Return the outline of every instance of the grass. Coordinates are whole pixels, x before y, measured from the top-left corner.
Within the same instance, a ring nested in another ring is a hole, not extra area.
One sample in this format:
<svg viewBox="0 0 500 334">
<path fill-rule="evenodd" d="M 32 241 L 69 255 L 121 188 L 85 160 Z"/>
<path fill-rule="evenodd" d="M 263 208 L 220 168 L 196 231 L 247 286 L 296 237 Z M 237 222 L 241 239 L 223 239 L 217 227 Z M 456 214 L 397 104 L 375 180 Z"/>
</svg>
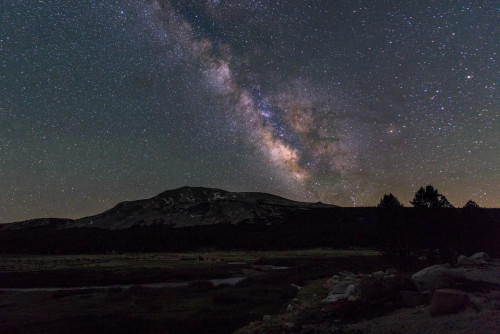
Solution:
<svg viewBox="0 0 500 334">
<path fill-rule="evenodd" d="M 90 255 L 86 254 L 80 255 L 1 255 L 0 260 L 0 272 L 16 272 L 40 270 L 53 270 L 81 268 L 117 269 L 150 268 L 197 268 L 218 265 L 230 262 L 241 262 L 252 263 L 262 258 L 270 259 L 303 258 L 324 258 L 354 256 L 378 256 L 379 252 L 372 250 L 343 250 L 321 249 L 308 249 L 304 250 L 276 251 L 263 251 L 247 252 L 237 251 L 233 252 L 227 251 L 213 251 L 186 253 L 136 253 L 117 255 Z M 204 261 L 198 260 L 200 255 Z"/>
<path fill-rule="evenodd" d="M 229 333 L 264 314 L 282 311 L 286 301 L 294 296 L 295 291 L 288 286 L 273 285 L 261 286 L 250 285 L 242 287 L 210 287 L 196 284 L 185 288 L 173 289 L 152 289 L 136 287 L 119 291 L 73 290 L 53 292 L 36 292 L 30 293 L 4 292 L 0 304 L 0 333 L 8 333 L 15 330 L 19 333 L 85 333 L 89 332 L 110 333 L 170 333 L 198 333 L 202 332 Z"/>
<path fill-rule="evenodd" d="M 265 265 L 269 264 L 287 266 L 306 265 L 312 263 L 344 261 L 352 256 L 372 258 L 377 256 L 378 252 L 367 250 L 347 250 L 309 249 L 311 250 L 287 251 L 229 252 L 220 251 L 189 253 L 146 253 L 115 255 L 84 255 L 26 256 L 10 255 L 0 257 L 0 288 L 58 286 L 71 287 L 96 285 L 131 284 L 223 278 L 236 276 L 244 266 L 250 267 L 254 265 Z M 236 266 L 230 263 L 243 263 Z"/>
<path fill-rule="evenodd" d="M 194 280 L 188 287 L 152 289 L 134 285 L 131 289 L 73 290 L 50 292 L 2 292 L 0 302 L 0 333 L 131 333 L 230 333 L 253 321 L 262 319 L 263 315 L 284 313 L 289 302 L 297 296 L 305 306 L 320 297 L 322 279 L 342 270 L 358 271 L 369 270 L 380 265 L 380 259 L 374 251 L 313 249 L 300 251 L 164 253 L 109 255 L 34 256 L 7 256 L 0 258 L 0 287 L 15 283 L 19 286 L 55 286 L 102 285 L 120 283 L 147 283 L 174 280 Z M 212 286 L 203 279 L 241 276 L 245 272 L 259 273 L 233 286 Z M 289 270 L 269 270 L 265 264 L 287 265 Z M 291 283 L 305 286 L 299 295 Z M 232 265 L 228 262 L 244 262 L 246 265 Z"/>
<path fill-rule="evenodd" d="M 322 287 L 325 281 L 324 279 L 317 279 L 309 281 L 297 295 L 297 299 L 302 307 L 311 307 L 317 305 L 319 301 L 326 297 L 327 290 Z"/>
</svg>

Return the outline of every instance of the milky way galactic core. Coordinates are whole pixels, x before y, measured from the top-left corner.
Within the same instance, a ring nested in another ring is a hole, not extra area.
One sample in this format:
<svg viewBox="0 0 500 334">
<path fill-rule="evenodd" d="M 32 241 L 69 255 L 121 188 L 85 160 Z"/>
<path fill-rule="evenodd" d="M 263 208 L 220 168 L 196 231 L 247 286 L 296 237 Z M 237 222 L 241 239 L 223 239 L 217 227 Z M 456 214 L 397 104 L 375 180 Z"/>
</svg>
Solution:
<svg viewBox="0 0 500 334">
<path fill-rule="evenodd" d="M 303 201 L 319 201 L 345 206 L 374 206 L 385 193 L 393 192 L 406 206 L 420 186 L 432 184 L 457 207 L 472 199 L 484 207 L 500 207 L 500 109 L 498 52 L 500 31 L 499 9 L 497 1 L 256 1 L 182 1 L 178 0 L 69 1 L 14 1 L 1 4 L 0 45 L 0 223 L 38 217 L 78 217 L 98 213 L 120 202 L 153 196 L 165 190 L 187 185 L 213 187 L 234 191 L 261 191 Z"/>
</svg>

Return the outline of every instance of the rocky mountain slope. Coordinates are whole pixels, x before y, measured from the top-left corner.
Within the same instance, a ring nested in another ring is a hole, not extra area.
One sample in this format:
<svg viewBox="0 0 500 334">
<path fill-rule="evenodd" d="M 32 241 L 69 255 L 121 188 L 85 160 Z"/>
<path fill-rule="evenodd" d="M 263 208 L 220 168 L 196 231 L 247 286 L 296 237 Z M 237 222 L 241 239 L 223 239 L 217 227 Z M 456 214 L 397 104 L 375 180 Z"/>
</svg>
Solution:
<svg viewBox="0 0 500 334">
<path fill-rule="evenodd" d="M 218 189 L 197 187 L 183 187 L 178 189 L 166 191 L 154 197 L 142 200 L 122 202 L 111 209 L 99 214 L 74 220 L 46 218 L 8 224 L 0 228 L 4 230 L 22 229 L 31 227 L 44 228 L 68 228 L 91 227 L 106 229 L 123 229 L 138 226 L 160 224 L 178 227 L 196 226 L 226 223 L 236 224 L 261 222 L 266 223 L 281 222 L 298 212 L 334 207 L 336 206 L 319 203 L 309 203 L 293 201 L 266 193 L 238 192 L 230 192 Z"/>
</svg>

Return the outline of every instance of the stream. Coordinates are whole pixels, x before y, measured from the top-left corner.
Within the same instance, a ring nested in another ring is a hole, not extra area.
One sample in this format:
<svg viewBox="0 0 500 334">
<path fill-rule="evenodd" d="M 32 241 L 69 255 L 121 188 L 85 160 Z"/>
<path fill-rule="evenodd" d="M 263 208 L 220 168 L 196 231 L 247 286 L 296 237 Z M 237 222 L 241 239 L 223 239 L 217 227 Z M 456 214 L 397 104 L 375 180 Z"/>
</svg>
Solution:
<svg viewBox="0 0 500 334">
<path fill-rule="evenodd" d="M 48 287 L 26 288 L 0 288 L 0 291 L 9 292 L 51 292 L 65 290 L 75 290 L 98 289 L 104 289 L 117 288 L 128 289 L 134 286 L 138 286 L 148 288 L 172 288 L 185 287 L 192 283 L 197 281 L 182 281 L 180 282 L 163 282 L 157 283 L 135 284 L 119 284 L 115 285 L 93 286 L 67 287 Z M 213 286 L 217 286 L 225 284 L 228 285 L 235 285 L 244 279 L 246 277 L 229 277 L 231 278 L 217 279 L 205 280 L 206 282 L 210 282 Z"/>
</svg>

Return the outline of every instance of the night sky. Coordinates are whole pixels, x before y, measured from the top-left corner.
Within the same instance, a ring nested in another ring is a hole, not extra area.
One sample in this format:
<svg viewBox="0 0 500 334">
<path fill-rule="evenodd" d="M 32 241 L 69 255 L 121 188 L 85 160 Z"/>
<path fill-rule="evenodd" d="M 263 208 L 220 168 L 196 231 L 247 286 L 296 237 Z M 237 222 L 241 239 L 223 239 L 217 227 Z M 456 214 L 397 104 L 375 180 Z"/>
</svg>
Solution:
<svg viewBox="0 0 500 334">
<path fill-rule="evenodd" d="M 190 0 L 54 1 L 0 1 L 0 223 L 39 217 L 79 217 L 98 213 L 122 201 L 151 197 L 163 191 L 187 185 L 223 188 L 230 191 L 262 191 L 301 201 L 319 201 L 346 206 L 375 206 L 384 193 L 393 192 L 407 207 L 418 187 L 431 184 L 459 208 L 470 198 L 483 207 L 500 207 L 500 99 L 499 88 L 500 14 L 498 1 L 429 0 L 379 1 Z"/>
</svg>

